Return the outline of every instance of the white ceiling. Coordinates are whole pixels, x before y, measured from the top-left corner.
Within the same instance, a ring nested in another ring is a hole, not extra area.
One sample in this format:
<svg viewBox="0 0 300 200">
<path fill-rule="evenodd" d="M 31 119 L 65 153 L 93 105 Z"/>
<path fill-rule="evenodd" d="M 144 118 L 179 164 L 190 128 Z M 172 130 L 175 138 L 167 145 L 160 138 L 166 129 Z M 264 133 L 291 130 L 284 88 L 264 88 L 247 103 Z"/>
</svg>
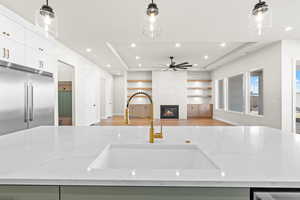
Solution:
<svg viewBox="0 0 300 200">
<path fill-rule="evenodd" d="M 112 43 L 112 46 L 116 49 L 118 53 L 123 59 L 127 65 L 130 70 L 152 70 L 166 68 L 161 65 L 170 64 L 169 56 L 175 56 L 174 61 L 177 63 L 188 62 L 191 64 L 196 64 L 199 66 L 194 66 L 191 70 L 201 70 L 205 66 L 222 56 L 229 53 L 233 50 L 242 45 L 243 43 L 236 42 L 234 43 L 226 43 L 226 47 L 221 47 L 220 44 L 222 43 L 208 42 L 186 42 L 182 43 L 180 48 L 175 47 L 175 42 L 145 42 L 143 43 L 136 43 L 136 47 L 132 48 L 129 43 Z M 136 59 L 136 55 L 141 58 L 138 60 Z M 207 55 L 209 59 L 203 59 Z M 141 68 L 138 64 L 142 64 Z"/>
<path fill-rule="evenodd" d="M 221 42 L 226 41 L 234 46 L 241 42 L 258 41 L 273 41 L 283 39 L 300 39 L 300 23 L 299 16 L 300 0 L 266 0 L 271 5 L 273 16 L 273 27 L 260 38 L 249 27 L 248 17 L 250 11 L 257 0 L 174 0 L 156 0 L 160 10 L 160 20 L 163 31 L 161 36 L 158 40 L 154 42 L 144 37 L 141 33 L 145 9 L 150 0 L 93 0 L 85 1 L 79 0 L 75 1 L 67 0 L 50 0 L 50 4 L 56 11 L 59 18 L 59 40 L 71 48 L 84 55 L 96 63 L 104 67 L 109 63 L 113 66 L 108 70 L 115 72 L 125 70 L 124 65 L 120 64 L 120 59 L 115 56 L 107 46 L 108 41 L 118 51 L 131 70 L 136 64 L 131 56 L 132 51 L 126 52 L 126 47 L 132 42 L 139 44 L 140 54 L 145 60 L 145 67 L 168 62 L 164 58 L 170 56 L 171 53 L 178 57 L 178 61 L 202 62 L 200 58 L 204 52 L 211 52 L 212 58 L 222 55 L 221 54 L 216 44 Z M 44 0 L 0 0 L 0 3 L 33 22 L 35 12 L 44 2 Z M 180 41 L 183 45 L 182 49 L 178 52 L 169 48 L 170 44 Z M 291 26 L 295 29 L 289 32 L 284 31 L 285 26 Z M 92 53 L 85 52 L 85 48 L 92 48 Z M 150 48 L 156 49 L 152 54 Z M 211 44 L 206 44 L 209 42 L 214 42 Z M 203 49 L 205 45 L 208 49 Z M 198 45 L 200 49 L 196 49 Z M 214 52 L 215 48 L 218 52 Z"/>
</svg>

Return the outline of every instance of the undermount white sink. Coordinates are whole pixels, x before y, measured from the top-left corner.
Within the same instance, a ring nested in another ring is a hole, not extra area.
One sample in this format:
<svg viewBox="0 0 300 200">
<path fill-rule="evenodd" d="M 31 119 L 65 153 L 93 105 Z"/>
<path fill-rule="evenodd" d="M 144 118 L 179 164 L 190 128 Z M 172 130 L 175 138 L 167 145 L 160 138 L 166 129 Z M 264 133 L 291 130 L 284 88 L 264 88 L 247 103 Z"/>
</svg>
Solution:
<svg viewBox="0 0 300 200">
<path fill-rule="evenodd" d="M 109 144 L 103 151 L 89 167 L 89 170 L 121 169 L 124 169 L 159 170 L 219 170 L 218 166 L 205 155 L 198 146 L 194 145 L 172 145 L 150 144 Z"/>
</svg>

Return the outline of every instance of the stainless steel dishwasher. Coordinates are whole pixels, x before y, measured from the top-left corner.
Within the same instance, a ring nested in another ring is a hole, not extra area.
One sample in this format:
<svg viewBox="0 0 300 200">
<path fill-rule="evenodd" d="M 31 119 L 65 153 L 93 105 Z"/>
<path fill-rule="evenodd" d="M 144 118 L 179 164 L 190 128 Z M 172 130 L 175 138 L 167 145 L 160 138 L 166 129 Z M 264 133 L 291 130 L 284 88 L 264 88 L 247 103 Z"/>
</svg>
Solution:
<svg viewBox="0 0 300 200">
<path fill-rule="evenodd" d="M 262 188 L 258 189 L 252 189 L 251 192 L 251 200 L 300 200 L 300 189 L 276 188 L 271 188 L 267 189 L 265 188 Z"/>
</svg>

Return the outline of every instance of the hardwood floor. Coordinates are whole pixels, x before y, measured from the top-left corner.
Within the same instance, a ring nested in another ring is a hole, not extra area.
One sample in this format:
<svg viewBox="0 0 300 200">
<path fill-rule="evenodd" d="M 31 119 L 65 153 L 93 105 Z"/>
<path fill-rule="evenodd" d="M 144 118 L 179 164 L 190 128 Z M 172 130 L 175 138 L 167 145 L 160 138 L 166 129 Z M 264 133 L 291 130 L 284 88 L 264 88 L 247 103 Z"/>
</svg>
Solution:
<svg viewBox="0 0 300 200">
<path fill-rule="evenodd" d="M 223 122 L 207 118 L 190 118 L 192 119 L 184 120 L 175 120 L 171 119 L 165 120 L 155 120 L 155 125 L 160 125 L 160 123 L 165 126 L 230 126 L 232 125 Z M 123 116 L 114 116 L 114 117 L 104 120 L 101 122 L 97 124 L 94 125 L 99 126 L 148 126 L 150 122 L 150 120 L 149 119 L 139 118 L 135 118 L 130 120 L 130 125 L 125 124 Z"/>
</svg>

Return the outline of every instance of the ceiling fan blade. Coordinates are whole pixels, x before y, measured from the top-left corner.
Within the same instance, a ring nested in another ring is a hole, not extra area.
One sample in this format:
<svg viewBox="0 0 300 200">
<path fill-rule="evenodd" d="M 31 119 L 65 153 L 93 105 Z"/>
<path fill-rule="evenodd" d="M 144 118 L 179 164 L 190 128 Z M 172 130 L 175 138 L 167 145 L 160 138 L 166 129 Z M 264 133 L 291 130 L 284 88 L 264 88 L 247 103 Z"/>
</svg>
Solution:
<svg viewBox="0 0 300 200">
<path fill-rule="evenodd" d="M 157 65 L 160 67 L 169 67 L 169 65 L 161 64 Z"/>
<path fill-rule="evenodd" d="M 186 65 L 182 66 L 178 66 L 177 68 L 188 67 L 193 67 L 193 65 Z"/>
<path fill-rule="evenodd" d="M 178 69 L 186 69 L 191 68 L 187 66 L 183 66 L 185 67 L 175 67 Z"/>
<path fill-rule="evenodd" d="M 187 68 L 178 68 L 176 69 L 185 70 L 189 68 Z"/>
<path fill-rule="evenodd" d="M 180 66 L 190 64 L 188 62 L 184 62 L 176 65 L 174 66 Z"/>
</svg>

